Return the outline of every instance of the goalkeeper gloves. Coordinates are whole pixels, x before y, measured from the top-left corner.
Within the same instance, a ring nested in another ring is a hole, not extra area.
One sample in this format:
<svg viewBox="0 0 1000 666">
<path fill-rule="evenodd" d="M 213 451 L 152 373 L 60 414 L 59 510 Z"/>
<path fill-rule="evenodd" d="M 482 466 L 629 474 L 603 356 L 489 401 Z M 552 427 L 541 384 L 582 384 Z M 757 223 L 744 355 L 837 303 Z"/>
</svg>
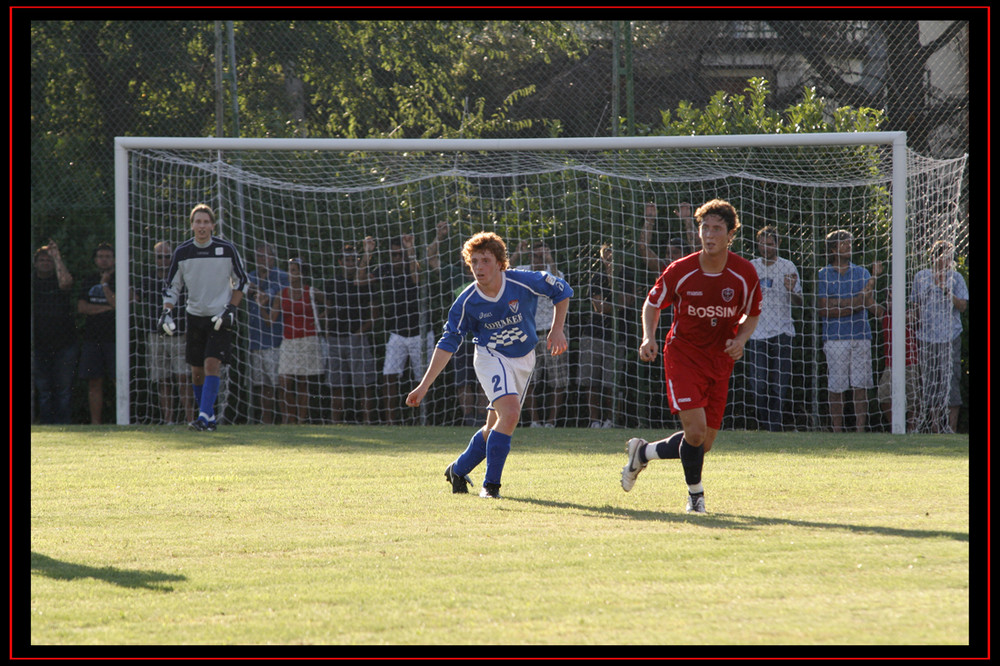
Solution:
<svg viewBox="0 0 1000 666">
<path fill-rule="evenodd" d="M 169 336 L 173 336 L 177 327 L 172 317 L 170 309 L 164 308 L 164 309 L 158 319 L 157 324 L 157 329 L 161 334 L 165 334 Z"/>
<path fill-rule="evenodd" d="M 231 330 L 235 324 L 236 314 L 236 305 L 228 304 L 223 313 L 222 313 L 213 317 L 214 327 L 217 332 L 222 329 Z"/>
</svg>

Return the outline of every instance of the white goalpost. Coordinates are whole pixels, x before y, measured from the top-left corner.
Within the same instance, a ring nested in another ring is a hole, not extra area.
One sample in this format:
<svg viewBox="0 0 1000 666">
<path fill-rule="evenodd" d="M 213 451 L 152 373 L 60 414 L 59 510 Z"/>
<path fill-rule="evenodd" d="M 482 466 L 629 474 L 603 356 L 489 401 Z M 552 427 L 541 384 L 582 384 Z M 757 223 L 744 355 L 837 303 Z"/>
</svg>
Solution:
<svg viewBox="0 0 1000 666">
<path fill-rule="evenodd" d="M 933 243 L 944 239 L 966 255 L 969 232 L 958 211 L 965 159 L 935 160 L 912 153 L 902 132 L 767 135 L 537 139 L 267 139 L 117 137 L 115 144 L 115 235 L 117 270 L 117 312 L 117 423 L 183 423 L 190 407 L 189 376 L 161 358 L 163 343 L 155 331 L 159 282 L 154 247 L 171 248 L 190 237 L 186 216 L 194 205 L 205 202 L 217 212 L 216 234 L 233 242 L 258 278 L 270 268 L 286 271 L 293 258 L 306 268 L 303 279 L 322 299 L 309 305 L 323 351 L 308 375 L 275 377 L 258 366 L 259 347 L 296 333 L 284 319 L 265 332 L 256 297 L 245 297 L 217 405 L 222 423 L 282 422 L 295 390 L 304 395 L 309 423 L 469 424 L 482 416 L 481 390 L 468 384 L 458 355 L 418 411 L 406 409 L 401 400 L 422 374 L 455 292 L 471 281 L 458 255 L 463 241 L 478 230 L 492 230 L 504 237 L 515 264 L 559 272 L 576 290 L 566 325 L 571 350 L 558 366 L 540 362 L 521 421 L 523 425 L 670 428 L 677 424 L 662 402 L 662 365 L 638 362 L 640 311 L 646 292 L 670 257 L 698 250 L 690 215 L 701 203 L 717 197 L 734 203 L 743 224 L 731 249 L 750 260 L 758 255 L 756 233 L 769 226 L 779 237 L 778 256 L 795 264 L 804 302 L 791 308 L 795 327 L 780 409 L 782 430 L 830 429 L 831 417 L 822 321 L 816 310 L 817 276 L 827 262 L 825 237 L 842 229 L 853 235 L 852 261 L 873 273 L 874 305 L 868 312 L 873 374 L 866 404 L 847 407 L 846 419 L 899 433 L 932 429 L 949 396 L 907 388 L 906 323 L 914 307 L 908 295 Z M 745 358 L 736 364 L 724 428 L 763 428 L 757 371 Z M 385 362 L 386 343 L 395 335 L 416 339 L 417 359 L 399 368 Z M 336 364 L 331 349 L 352 344 L 348 368 Z M 396 248 L 415 255 L 397 264 Z"/>
</svg>

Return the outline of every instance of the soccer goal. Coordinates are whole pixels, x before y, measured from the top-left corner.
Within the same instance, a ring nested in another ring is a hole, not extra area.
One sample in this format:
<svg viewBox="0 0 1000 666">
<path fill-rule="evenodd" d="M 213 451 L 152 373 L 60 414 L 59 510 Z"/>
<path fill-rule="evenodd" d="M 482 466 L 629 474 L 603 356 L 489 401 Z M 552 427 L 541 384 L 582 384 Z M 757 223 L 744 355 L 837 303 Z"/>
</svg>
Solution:
<svg viewBox="0 0 1000 666">
<path fill-rule="evenodd" d="M 678 424 L 663 401 L 663 365 L 638 361 L 641 309 L 645 295 L 668 260 L 700 249 L 692 214 L 704 202 L 718 197 L 733 202 L 743 223 L 730 249 L 749 259 L 761 256 L 756 234 L 768 226 L 776 233 L 778 257 L 793 264 L 802 301 L 790 305 L 793 326 L 785 376 L 760 375 L 767 351 L 737 361 L 724 428 L 763 429 L 764 395 L 775 382 L 785 387 L 777 418 L 783 430 L 820 430 L 834 427 L 833 399 L 839 395 L 845 430 L 857 423 L 902 434 L 908 427 L 931 431 L 948 396 L 907 385 L 903 328 L 914 308 L 908 297 L 918 270 L 929 267 L 928 251 L 939 239 L 953 244 L 956 258 L 967 256 L 967 225 L 958 208 L 965 159 L 927 159 L 907 149 L 904 132 L 827 134 L 479 140 L 116 138 L 116 237 L 117 291 L 133 295 L 117 313 L 117 419 L 119 424 L 182 422 L 190 392 L 178 341 L 166 345 L 154 329 L 162 278 L 155 257 L 190 237 L 187 214 L 197 203 L 208 203 L 217 213 L 216 234 L 236 243 L 260 293 L 264 273 L 282 271 L 267 298 L 287 284 L 290 260 L 298 260 L 297 283 L 311 286 L 311 301 L 303 304 L 308 330 L 297 332 L 279 314 L 270 343 L 262 333 L 257 293 L 245 297 L 217 405 L 223 423 L 281 422 L 296 395 L 305 395 L 309 423 L 473 424 L 483 418 L 482 391 L 467 377 L 468 359 L 458 354 L 417 411 L 402 402 L 421 376 L 454 295 L 472 280 L 460 257 L 461 244 L 473 233 L 489 229 L 504 237 L 514 266 L 562 274 L 575 289 L 566 328 L 571 350 L 556 361 L 540 358 L 520 424 L 583 427 L 674 428 Z M 865 311 L 872 363 L 860 404 L 850 391 L 832 395 L 817 293 L 820 271 L 830 263 L 826 237 L 836 230 L 851 234 L 851 261 L 872 274 L 870 306 Z M 321 342 L 313 367 L 280 373 L 276 366 L 283 338 L 315 334 Z M 766 290 L 786 286 L 784 275 L 761 278 Z M 954 365 L 949 346 L 939 360 L 944 373 Z M 665 312 L 658 332 L 662 342 L 671 318 Z"/>
</svg>

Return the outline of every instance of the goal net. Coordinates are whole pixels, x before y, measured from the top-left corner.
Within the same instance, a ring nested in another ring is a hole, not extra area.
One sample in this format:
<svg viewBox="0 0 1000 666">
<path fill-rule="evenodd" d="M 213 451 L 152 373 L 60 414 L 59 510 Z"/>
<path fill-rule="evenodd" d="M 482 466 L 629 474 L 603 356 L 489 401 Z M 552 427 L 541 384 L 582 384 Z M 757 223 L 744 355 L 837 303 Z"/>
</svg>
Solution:
<svg viewBox="0 0 1000 666">
<path fill-rule="evenodd" d="M 187 215 L 198 202 L 210 204 L 219 219 L 214 232 L 238 247 L 253 285 L 240 307 L 231 359 L 224 369 L 217 410 L 223 423 L 340 423 L 470 425 L 484 420 L 483 394 L 471 370 L 471 341 L 465 342 L 418 410 L 403 401 L 421 377 L 455 295 L 472 280 L 459 255 L 463 241 L 479 230 L 495 231 L 505 239 L 512 265 L 563 275 L 575 291 L 565 327 L 571 350 L 555 359 L 542 353 L 552 310 L 541 305 L 537 323 L 542 343 L 521 426 L 678 428 L 664 397 L 663 363 L 638 361 L 642 301 L 668 261 L 700 249 L 693 213 L 704 202 L 719 197 L 734 204 L 743 223 L 730 249 L 748 259 L 759 259 L 764 296 L 774 299 L 775 312 L 734 370 L 724 428 L 939 430 L 955 400 L 948 389 L 960 349 L 951 343 L 929 346 L 907 374 L 901 331 L 906 321 L 915 329 L 935 305 L 915 301 L 917 272 L 933 268 L 930 256 L 936 241 L 948 241 L 956 259 L 967 256 L 967 226 L 957 206 L 966 158 L 933 161 L 907 150 L 902 133 L 761 136 L 495 140 L 371 140 L 119 138 L 116 143 L 116 248 L 120 266 L 117 287 L 134 295 L 118 315 L 118 423 L 181 423 L 194 417 L 181 339 L 165 340 L 155 332 L 165 265 L 162 256 L 191 236 Z M 826 343 L 828 293 L 829 234 L 848 232 L 850 261 L 872 276 L 869 296 L 854 325 L 872 362 L 855 367 L 846 391 L 830 384 L 847 366 Z M 318 337 L 309 367 L 281 365 L 281 345 L 286 339 Z M 771 228 L 780 263 L 764 257 L 758 233 Z M 665 310 L 657 333 L 661 344 L 672 317 Z M 289 308 L 274 316 L 273 298 L 283 295 Z"/>
</svg>

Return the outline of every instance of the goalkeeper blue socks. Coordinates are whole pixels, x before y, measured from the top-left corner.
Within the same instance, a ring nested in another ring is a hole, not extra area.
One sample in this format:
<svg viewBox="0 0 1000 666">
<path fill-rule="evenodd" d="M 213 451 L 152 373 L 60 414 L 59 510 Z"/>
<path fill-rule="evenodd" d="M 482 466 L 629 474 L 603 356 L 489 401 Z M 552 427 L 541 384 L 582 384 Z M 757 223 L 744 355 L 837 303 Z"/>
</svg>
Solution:
<svg viewBox="0 0 1000 666">
<path fill-rule="evenodd" d="M 215 416 L 214 405 L 218 392 L 220 384 L 220 378 L 216 376 L 207 375 L 204 384 L 201 388 L 201 395 L 198 399 L 200 413 L 199 417 L 210 423 L 215 421 Z M 198 392 L 198 387 L 195 387 L 196 397 Z"/>
<path fill-rule="evenodd" d="M 486 443 L 486 469 L 484 479 L 484 484 L 488 483 L 499 485 L 506 458 L 508 456 L 511 446 L 511 436 L 497 431 L 498 430 L 492 430 Z"/>
<path fill-rule="evenodd" d="M 452 468 L 453 473 L 459 476 L 463 476 L 469 473 L 486 457 L 487 443 L 483 430 L 479 429 L 472 437 L 466 450 L 455 461 Z"/>
</svg>

